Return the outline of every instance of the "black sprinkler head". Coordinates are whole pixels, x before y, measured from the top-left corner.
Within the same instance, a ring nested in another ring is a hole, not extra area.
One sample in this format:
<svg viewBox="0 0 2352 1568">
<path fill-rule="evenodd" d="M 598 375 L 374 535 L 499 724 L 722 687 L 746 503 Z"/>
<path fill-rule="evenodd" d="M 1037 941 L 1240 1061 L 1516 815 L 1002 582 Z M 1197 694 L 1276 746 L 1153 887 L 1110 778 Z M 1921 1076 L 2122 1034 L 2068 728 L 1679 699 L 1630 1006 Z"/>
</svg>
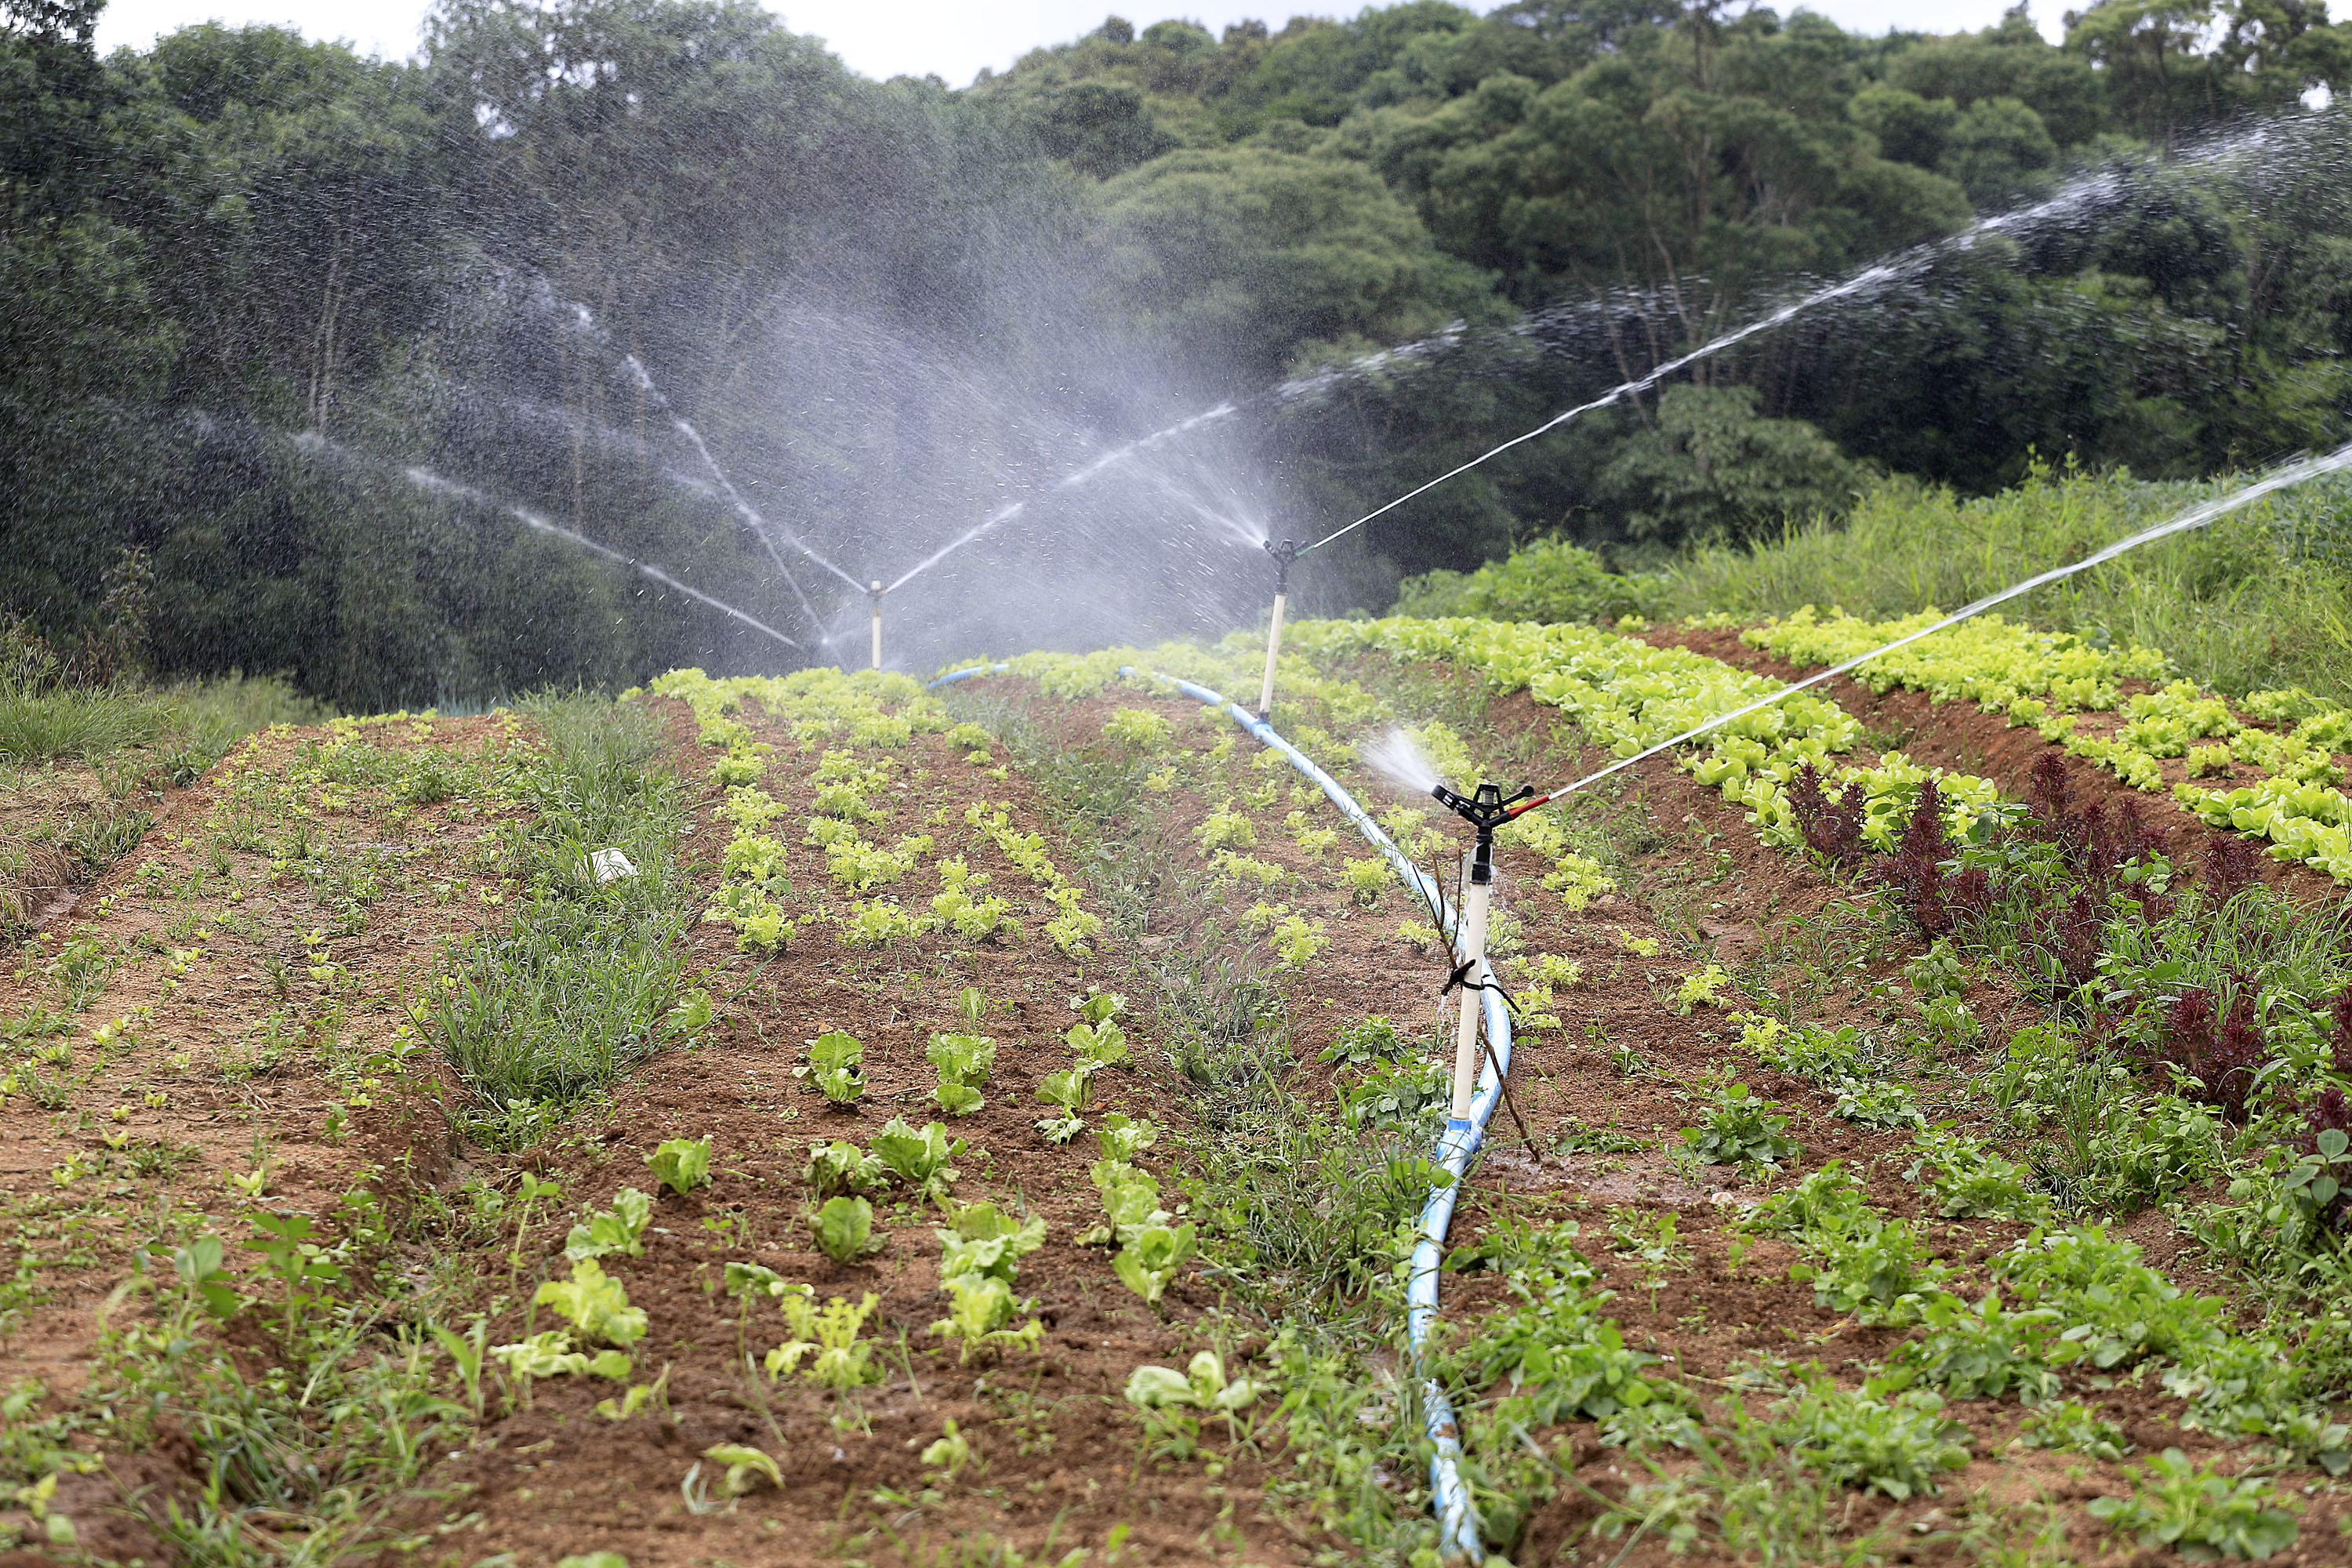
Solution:
<svg viewBox="0 0 2352 1568">
<path fill-rule="evenodd" d="M 1476 828 L 1476 841 L 1471 873 L 1471 882 L 1483 886 L 1492 881 L 1492 853 L 1495 829 L 1517 815 L 1509 808 L 1535 795 L 1531 786 L 1524 785 L 1507 798 L 1496 784 L 1481 782 L 1467 797 L 1440 783 L 1430 791 L 1435 799 Z"/>
<path fill-rule="evenodd" d="M 881 580 L 873 580 L 868 590 L 870 599 L 877 608 L 887 591 Z"/>
<path fill-rule="evenodd" d="M 1301 547 L 1296 541 L 1286 540 L 1277 544 L 1270 539 L 1263 542 L 1263 547 L 1275 560 L 1277 565 L 1277 594 L 1286 593 L 1287 575 L 1291 566 L 1300 552 Z"/>
<path fill-rule="evenodd" d="M 1534 795 L 1533 787 L 1523 784 L 1514 795 L 1505 797 L 1496 784 L 1480 783 L 1471 795 L 1465 795 L 1440 783 L 1431 792 L 1435 799 L 1487 836 L 1514 815 L 1508 808 Z"/>
</svg>

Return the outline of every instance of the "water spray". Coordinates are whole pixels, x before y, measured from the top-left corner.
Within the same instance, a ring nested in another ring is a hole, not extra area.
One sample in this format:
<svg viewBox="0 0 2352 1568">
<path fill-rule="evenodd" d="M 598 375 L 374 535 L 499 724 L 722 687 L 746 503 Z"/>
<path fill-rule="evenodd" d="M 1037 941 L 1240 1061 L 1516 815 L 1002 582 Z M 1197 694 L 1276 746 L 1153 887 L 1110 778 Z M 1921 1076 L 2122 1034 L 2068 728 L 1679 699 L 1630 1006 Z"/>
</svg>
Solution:
<svg viewBox="0 0 2352 1568">
<path fill-rule="evenodd" d="M 882 601 L 887 591 L 881 580 L 871 580 L 868 589 L 871 609 L 871 668 L 879 670 L 882 667 L 882 624 L 881 612 Z"/>
<path fill-rule="evenodd" d="M 1286 606 L 1288 574 L 1300 548 L 1296 542 L 1286 540 L 1277 545 L 1269 540 L 1263 542 L 1263 547 L 1277 564 L 1277 577 L 1270 623 L 1262 692 L 1256 713 L 1262 722 L 1270 717 L 1274 694 L 1277 658 Z"/>
<path fill-rule="evenodd" d="M 1528 785 L 1507 798 L 1496 784 L 1481 782 L 1467 797 L 1439 782 L 1429 793 L 1442 805 L 1461 816 L 1475 829 L 1475 843 L 1463 900 L 1460 953 L 1463 960 L 1454 977 L 1462 988 L 1448 1131 L 1468 1131 L 1480 1066 L 1478 1041 L 1486 970 L 1486 952 L 1492 896 L 1494 834 L 1497 827 L 1538 804 Z"/>
</svg>

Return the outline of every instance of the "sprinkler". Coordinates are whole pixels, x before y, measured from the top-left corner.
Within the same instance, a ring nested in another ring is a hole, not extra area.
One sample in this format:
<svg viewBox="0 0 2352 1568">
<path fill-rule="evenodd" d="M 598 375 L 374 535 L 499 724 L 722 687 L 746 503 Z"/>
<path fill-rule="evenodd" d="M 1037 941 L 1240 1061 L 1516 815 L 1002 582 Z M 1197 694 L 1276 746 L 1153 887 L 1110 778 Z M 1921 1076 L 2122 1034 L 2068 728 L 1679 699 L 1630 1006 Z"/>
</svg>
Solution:
<svg viewBox="0 0 2352 1568">
<path fill-rule="evenodd" d="M 1256 714 L 1261 721 L 1269 720 L 1274 694 L 1276 663 L 1286 603 L 1288 572 L 1301 550 L 1297 542 L 1286 540 L 1277 545 L 1268 539 L 1263 546 L 1277 563 L 1277 579 L 1271 619 L 1262 692 Z"/>
<path fill-rule="evenodd" d="M 1465 955 L 1457 974 L 1463 986 L 1448 1131 L 1466 1131 L 1478 1073 L 1477 1049 L 1493 876 L 1494 831 L 1500 826 L 1542 802 L 1528 785 L 1507 798 L 1496 784 L 1482 782 L 1468 797 L 1440 783 L 1430 792 L 1438 802 L 1471 824 L 1476 831 L 1475 847 L 1463 900 L 1462 928 Z"/>
<path fill-rule="evenodd" d="M 868 590 L 871 605 L 871 653 L 872 668 L 878 671 L 882 667 L 882 627 L 881 610 L 882 601 L 887 590 L 880 580 L 873 580 Z"/>
</svg>

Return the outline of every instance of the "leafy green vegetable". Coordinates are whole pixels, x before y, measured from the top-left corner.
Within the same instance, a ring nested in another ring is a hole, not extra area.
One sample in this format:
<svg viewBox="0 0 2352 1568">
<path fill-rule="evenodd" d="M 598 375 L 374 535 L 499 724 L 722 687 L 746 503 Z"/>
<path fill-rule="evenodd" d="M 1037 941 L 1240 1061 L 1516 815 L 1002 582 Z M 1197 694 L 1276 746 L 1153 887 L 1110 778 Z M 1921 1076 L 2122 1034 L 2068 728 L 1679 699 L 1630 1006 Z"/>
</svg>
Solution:
<svg viewBox="0 0 2352 1568">
<path fill-rule="evenodd" d="M 933 1034 L 926 1055 L 938 1070 L 939 1081 L 933 1098 L 944 1113 L 956 1116 L 970 1115 L 984 1104 L 979 1090 L 988 1080 L 997 1054 L 997 1043 L 989 1036 L 965 1033 Z"/>
<path fill-rule="evenodd" d="M 712 1142 L 708 1136 L 700 1140 L 673 1139 L 661 1143 L 645 1162 L 656 1176 L 675 1193 L 682 1197 L 698 1186 L 709 1184 Z"/>
<path fill-rule="evenodd" d="M 2088 1505 L 2088 1511 L 2117 1532 L 2135 1535 L 2143 1549 L 2174 1551 L 2194 1562 L 2226 1557 L 2264 1560 L 2294 1543 L 2300 1525 L 2289 1510 L 2295 1500 L 2281 1495 L 2269 1479 L 2251 1476 L 2233 1479 L 2200 1468 L 2177 1448 L 2168 1448 L 2147 1465 L 2125 1468 L 2134 1489 L 2129 1496 L 2097 1498 Z"/>
<path fill-rule="evenodd" d="M 1167 1288 L 1192 1255 L 1196 1247 L 1197 1227 L 1189 1223 L 1174 1228 L 1162 1225 L 1151 1225 L 1139 1229 L 1113 1259 L 1114 1269 L 1120 1280 L 1149 1303 L 1158 1304 Z"/>
<path fill-rule="evenodd" d="M 772 1377 L 790 1375 L 808 1363 L 803 1375 L 840 1394 L 880 1377 L 873 1360 L 874 1342 L 857 1338 L 866 1321 L 879 1304 L 879 1297 L 869 1291 L 855 1305 L 846 1297 L 827 1299 L 820 1308 L 812 1295 L 793 1293 L 782 1298 L 782 1309 L 793 1337 L 769 1352 L 764 1364 Z"/>
<path fill-rule="evenodd" d="M 1158 1129 L 1150 1120 L 1129 1118 L 1123 1113 L 1110 1112 L 1099 1120 L 1096 1131 L 1097 1144 L 1105 1160 L 1125 1163 L 1131 1161 L 1137 1153 L 1152 1146 L 1157 1142 Z"/>
<path fill-rule="evenodd" d="M 948 1163 L 969 1145 L 964 1139 L 949 1140 L 942 1123 L 932 1121 L 919 1131 L 902 1119 L 894 1118 L 868 1142 L 868 1147 L 890 1172 L 928 1197 L 944 1195 L 958 1173 Z"/>
<path fill-rule="evenodd" d="M 761 1448 L 737 1444 L 720 1444 L 703 1449 L 703 1458 L 727 1467 L 720 1489 L 729 1497 L 740 1497 L 751 1490 L 756 1480 L 764 1479 L 772 1486 L 782 1489 L 782 1478 L 777 1462 Z"/>
<path fill-rule="evenodd" d="M 649 1328 L 645 1311 L 630 1305 L 625 1290 L 619 1281 L 608 1278 L 593 1258 L 573 1261 L 569 1281 L 547 1280 L 541 1284 L 533 1299 L 534 1304 L 551 1306 L 587 1336 L 625 1348 L 644 1337 Z"/>
<path fill-rule="evenodd" d="M 1011 1287 L 1003 1279 L 982 1272 L 960 1272 L 944 1276 L 941 1282 L 953 1298 L 949 1316 L 930 1324 L 930 1331 L 959 1342 L 959 1363 L 967 1363 L 974 1352 L 1009 1349 L 1034 1350 L 1045 1333 L 1042 1321 L 1033 1316 L 1017 1329 L 1005 1327 L 1018 1312 L 1027 1310 L 1031 1303 L 1015 1301 Z"/>
<path fill-rule="evenodd" d="M 593 1356 L 574 1350 L 568 1332 L 551 1329 L 515 1343 L 492 1347 L 489 1353 L 507 1366 L 510 1375 L 522 1379 L 578 1374 L 594 1375 L 615 1381 L 625 1380 L 633 1368 L 631 1358 L 619 1351 L 606 1350 Z"/>
<path fill-rule="evenodd" d="M 940 1272 L 943 1280 L 961 1274 L 988 1275 L 1010 1283 L 1015 1276 L 1017 1260 L 1044 1245 L 1047 1227 L 1043 1216 L 1034 1215 L 1020 1223 L 1001 1213 L 992 1202 L 956 1205 L 950 1201 L 948 1215 L 951 1228 L 934 1229 L 943 1247 Z"/>
<path fill-rule="evenodd" d="M 810 1075 L 829 1101 L 838 1104 L 854 1103 L 864 1092 L 862 1073 L 863 1044 L 854 1037 L 841 1031 L 830 1031 L 809 1042 L 807 1066 L 794 1071 Z"/>
<path fill-rule="evenodd" d="M 621 1189 L 609 1210 L 589 1214 L 584 1221 L 572 1226 L 566 1240 L 565 1257 L 576 1260 L 615 1255 L 635 1257 L 644 1254 L 643 1237 L 651 1217 L 652 1205 L 649 1195 L 633 1187 Z"/>
<path fill-rule="evenodd" d="M 823 1205 L 811 1218 L 811 1227 L 820 1250 L 838 1264 L 850 1265 L 879 1253 L 887 1243 L 873 1235 L 873 1208 L 864 1197 L 835 1196 Z"/>
<path fill-rule="evenodd" d="M 880 1159 L 845 1141 L 812 1144 L 806 1178 L 814 1194 L 820 1198 L 838 1194 L 870 1190 L 880 1186 L 887 1180 L 888 1169 Z"/>
<path fill-rule="evenodd" d="M 1776 1114 L 1777 1105 L 1754 1096 L 1745 1083 L 1732 1083 L 1720 1091 L 1702 1127 L 1684 1130 L 1683 1137 L 1697 1158 L 1705 1163 L 1753 1163 L 1777 1168 L 1801 1156 L 1801 1145 L 1785 1135 L 1790 1118 Z"/>
</svg>

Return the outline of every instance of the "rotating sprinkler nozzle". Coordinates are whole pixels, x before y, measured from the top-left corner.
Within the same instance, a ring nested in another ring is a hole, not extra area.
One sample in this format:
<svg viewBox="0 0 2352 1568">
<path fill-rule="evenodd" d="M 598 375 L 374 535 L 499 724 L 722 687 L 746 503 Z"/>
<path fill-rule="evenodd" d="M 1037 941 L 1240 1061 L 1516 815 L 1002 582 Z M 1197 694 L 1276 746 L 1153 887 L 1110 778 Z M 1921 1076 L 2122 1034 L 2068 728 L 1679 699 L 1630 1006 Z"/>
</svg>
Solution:
<svg viewBox="0 0 2352 1568">
<path fill-rule="evenodd" d="M 1288 573 L 1301 548 L 1296 542 L 1286 540 L 1278 545 L 1269 540 L 1262 545 L 1276 563 L 1277 579 L 1269 630 L 1269 636 L 1261 699 L 1257 710 L 1259 721 L 1264 721 L 1270 718 L 1277 658 L 1286 604 Z"/>
<path fill-rule="evenodd" d="M 878 671 L 882 667 L 882 627 L 881 610 L 882 601 L 887 590 L 880 580 L 872 580 L 868 590 L 871 605 L 871 667 Z"/>
<path fill-rule="evenodd" d="M 1449 1131 L 1466 1130 L 1478 1073 L 1478 1038 L 1486 976 L 1486 951 L 1492 894 L 1494 835 L 1498 826 L 1541 803 L 1528 785 L 1506 798 L 1497 784 L 1482 782 L 1467 797 L 1440 782 L 1430 792 L 1435 799 L 1473 826 L 1477 837 L 1463 900 L 1462 966 L 1457 972 L 1463 989 L 1457 1032 Z"/>
</svg>

